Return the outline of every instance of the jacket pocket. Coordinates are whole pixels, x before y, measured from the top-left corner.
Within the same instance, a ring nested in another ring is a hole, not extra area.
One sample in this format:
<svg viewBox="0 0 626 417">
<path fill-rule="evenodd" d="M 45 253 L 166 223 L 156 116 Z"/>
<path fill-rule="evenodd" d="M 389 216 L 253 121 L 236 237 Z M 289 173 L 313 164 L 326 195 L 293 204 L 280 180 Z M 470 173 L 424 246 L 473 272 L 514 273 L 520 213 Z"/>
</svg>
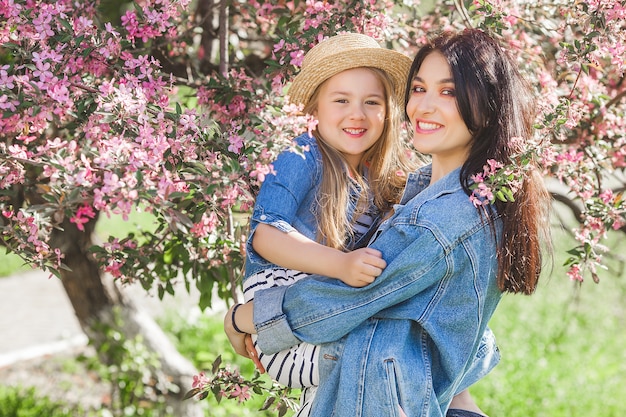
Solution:
<svg viewBox="0 0 626 417">
<path fill-rule="evenodd" d="M 386 395 L 388 403 L 389 412 L 388 417 L 400 417 L 401 398 L 401 394 L 398 383 L 398 379 L 401 379 L 401 375 L 398 376 L 399 370 L 394 359 L 386 359 L 384 362 L 384 368 L 385 372 L 384 377 L 384 387 L 386 390 Z"/>
</svg>

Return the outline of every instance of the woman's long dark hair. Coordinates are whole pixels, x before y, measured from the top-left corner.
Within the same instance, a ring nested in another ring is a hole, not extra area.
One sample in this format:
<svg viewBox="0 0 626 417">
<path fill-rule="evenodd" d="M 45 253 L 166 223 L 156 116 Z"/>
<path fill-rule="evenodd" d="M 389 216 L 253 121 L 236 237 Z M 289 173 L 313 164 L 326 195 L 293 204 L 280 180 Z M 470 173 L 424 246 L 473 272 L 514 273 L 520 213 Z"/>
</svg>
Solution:
<svg viewBox="0 0 626 417">
<path fill-rule="evenodd" d="M 461 169 L 460 180 L 465 192 L 470 195 L 471 176 L 481 172 L 488 159 L 493 159 L 507 166 L 521 150 L 520 141 L 514 138 L 527 139 L 533 135 L 533 124 L 536 113 L 535 101 L 530 84 L 524 79 L 515 63 L 500 44 L 493 37 L 478 29 L 467 29 L 461 32 L 441 34 L 420 49 L 413 62 L 409 75 L 406 98 L 408 102 L 411 84 L 426 56 L 435 51 L 440 52 L 447 60 L 454 80 L 457 104 L 460 114 L 473 137 L 468 157 Z M 495 208 L 503 219 L 503 232 L 498 252 L 498 283 L 501 290 L 514 293 L 532 294 L 536 288 L 542 265 L 542 244 L 549 244 L 549 222 L 550 198 L 542 178 L 534 169 L 524 176 L 521 187 L 516 192 L 514 202 L 495 202 Z"/>
</svg>

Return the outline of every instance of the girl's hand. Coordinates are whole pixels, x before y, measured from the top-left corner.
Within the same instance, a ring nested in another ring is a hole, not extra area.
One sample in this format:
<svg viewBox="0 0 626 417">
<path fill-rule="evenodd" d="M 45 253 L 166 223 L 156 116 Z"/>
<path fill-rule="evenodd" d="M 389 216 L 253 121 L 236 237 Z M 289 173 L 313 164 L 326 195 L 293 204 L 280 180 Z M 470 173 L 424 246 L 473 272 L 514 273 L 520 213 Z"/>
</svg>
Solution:
<svg viewBox="0 0 626 417">
<path fill-rule="evenodd" d="M 341 268 L 342 272 L 341 281 L 353 287 L 362 287 L 367 285 L 374 281 L 376 277 L 380 275 L 386 266 L 386 262 L 382 257 L 382 253 L 375 249 L 367 247 L 348 252 L 343 254 L 344 263 Z"/>
</svg>

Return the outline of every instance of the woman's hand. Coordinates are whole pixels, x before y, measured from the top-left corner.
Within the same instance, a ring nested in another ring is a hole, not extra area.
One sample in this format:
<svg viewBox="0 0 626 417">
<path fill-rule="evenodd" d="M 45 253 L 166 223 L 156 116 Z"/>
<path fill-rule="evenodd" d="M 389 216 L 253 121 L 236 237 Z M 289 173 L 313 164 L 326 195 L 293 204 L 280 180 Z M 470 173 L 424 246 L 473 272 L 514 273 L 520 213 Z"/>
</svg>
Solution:
<svg viewBox="0 0 626 417">
<path fill-rule="evenodd" d="M 254 362 L 255 366 L 260 374 L 264 374 L 266 371 L 257 354 L 257 351 L 252 340 L 251 335 L 247 334 L 244 339 L 246 348 L 250 358 Z"/>
<path fill-rule="evenodd" d="M 234 329 L 232 321 L 233 315 L 233 308 L 237 305 L 233 305 L 226 313 L 224 319 L 224 330 L 235 352 L 240 355 L 246 357 L 250 358 L 249 352 L 246 347 L 245 340 L 246 336 L 250 336 L 248 334 L 239 332 Z"/>
<path fill-rule="evenodd" d="M 233 311 L 237 305 L 232 306 L 225 315 L 224 320 L 224 330 L 235 352 L 242 356 L 249 358 L 254 362 L 255 366 L 262 375 L 266 371 L 259 358 L 250 334 L 237 331 L 235 327 L 242 331 L 242 328 L 253 328 L 251 316 L 252 314 L 252 302 L 238 306 L 236 313 L 236 318 Z M 238 324 L 234 327 L 233 319 Z"/>
</svg>

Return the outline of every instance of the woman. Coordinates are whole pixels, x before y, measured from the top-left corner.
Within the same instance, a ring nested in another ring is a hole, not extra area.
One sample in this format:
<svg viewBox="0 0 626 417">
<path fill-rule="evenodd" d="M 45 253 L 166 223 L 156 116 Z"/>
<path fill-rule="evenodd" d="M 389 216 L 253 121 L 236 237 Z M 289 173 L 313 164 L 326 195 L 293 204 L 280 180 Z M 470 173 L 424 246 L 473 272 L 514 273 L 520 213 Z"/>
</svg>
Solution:
<svg viewBox="0 0 626 417">
<path fill-rule="evenodd" d="M 492 37 L 479 30 L 467 30 L 457 34 L 443 34 L 421 48 L 413 62 L 408 80 L 406 113 L 413 128 L 413 144 L 419 152 L 431 155 L 432 163 L 410 176 L 402 201 L 391 218 L 382 223 L 369 246 L 381 251 L 388 266 L 371 285 L 355 289 L 323 276 L 302 280 L 290 286 L 258 291 L 254 301 L 225 316 L 226 331 L 237 352 L 247 356 L 242 336 L 233 330 L 233 323 L 245 332 L 257 333 L 260 348 L 269 353 L 303 341 L 322 345 L 320 355 L 320 383 L 311 416 L 444 416 L 454 395 L 478 380 L 480 373 L 468 373 L 490 319 L 504 292 L 530 294 L 535 290 L 542 265 L 542 240 L 549 242 L 549 195 L 538 172 L 528 171 L 515 191 L 515 201 L 476 207 L 470 200 L 472 179 L 491 159 L 506 166 L 518 152 L 519 138 L 531 137 L 535 111 L 531 90 L 508 55 Z"/>
</svg>

